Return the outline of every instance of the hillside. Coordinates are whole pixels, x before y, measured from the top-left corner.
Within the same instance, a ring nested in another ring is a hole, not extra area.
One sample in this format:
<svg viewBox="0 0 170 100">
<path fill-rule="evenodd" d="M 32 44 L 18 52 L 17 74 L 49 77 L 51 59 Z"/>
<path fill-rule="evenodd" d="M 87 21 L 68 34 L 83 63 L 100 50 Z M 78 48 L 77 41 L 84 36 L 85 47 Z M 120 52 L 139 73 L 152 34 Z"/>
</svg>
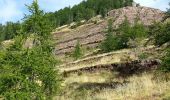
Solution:
<svg viewBox="0 0 170 100">
<path fill-rule="evenodd" d="M 106 33 L 107 32 L 103 31 L 107 29 L 107 25 L 108 19 L 113 19 L 113 28 L 116 28 L 124 21 L 125 17 L 126 16 L 129 21 L 132 25 L 137 18 L 146 26 L 153 24 L 154 21 L 158 21 L 158 22 L 162 20 L 164 16 L 164 12 L 160 11 L 161 10 L 145 7 L 123 7 L 125 8 L 115 9 L 117 10 L 112 10 L 109 12 L 108 13 L 108 17 L 104 19 L 98 19 L 98 21 L 96 24 L 92 23 L 86 23 L 74 29 L 68 28 L 71 26 L 65 26 L 58 31 L 54 32 L 53 34 L 56 40 L 56 45 L 55 54 L 63 56 L 64 54 L 68 54 L 73 51 L 76 45 L 77 41 L 79 41 L 82 47 L 86 49 L 90 49 L 89 48 L 92 50 L 97 48 L 101 42 L 105 37 Z"/>
<path fill-rule="evenodd" d="M 159 47 L 155 46 L 153 42 L 147 41 L 151 39 L 145 38 L 139 39 L 137 47 L 124 49 L 119 50 L 107 53 L 101 53 L 99 46 L 106 37 L 108 26 L 108 20 L 112 18 L 112 26 L 114 30 L 118 29 L 125 19 L 127 19 L 132 27 L 135 23 L 136 19 L 146 27 L 150 27 L 156 22 L 162 22 L 165 15 L 165 12 L 156 9 L 145 7 L 138 6 L 140 7 L 125 7 L 109 11 L 106 18 L 103 19 L 98 16 L 90 20 L 75 28 L 71 28 L 71 25 L 66 25 L 59 28 L 53 33 L 56 44 L 55 54 L 61 59 L 63 63 L 57 67 L 62 74 L 64 78 L 63 88 L 63 92 L 58 96 L 54 99 L 67 100 L 80 100 L 78 99 L 87 100 L 162 100 L 162 98 L 169 98 L 170 89 L 169 91 L 170 83 L 169 81 L 164 82 L 159 80 L 160 76 L 155 76 L 155 70 L 159 68 L 161 62 L 160 58 L 165 54 L 164 50 L 169 46 L 165 45 Z M 73 53 L 76 46 L 78 40 L 84 51 L 85 55 L 81 58 L 77 60 L 74 60 L 68 55 Z M 95 24 L 92 20 L 98 21 Z M 162 78 L 166 78 L 166 76 L 162 76 Z M 169 77 L 169 74 L 166 75 Z"/>
<path fill-rule="evenodd" d="M 45 12 L 39 8 L 38 0 L 33 0 L 32 4 L 28 5 L 27 7 L 29 14 L 24 17 L 23 21 L 15 23 L 11 22 L 7 22 L 6 25 L 0 25 L 0 100 L 170 100 L 170 8 L 165 12 L 157 9 L 141 6 L 130 0 L 84 0 L 79 4 L 75 5 L 72 7 L 66 7 L 54 12 Z"/>
</svg>

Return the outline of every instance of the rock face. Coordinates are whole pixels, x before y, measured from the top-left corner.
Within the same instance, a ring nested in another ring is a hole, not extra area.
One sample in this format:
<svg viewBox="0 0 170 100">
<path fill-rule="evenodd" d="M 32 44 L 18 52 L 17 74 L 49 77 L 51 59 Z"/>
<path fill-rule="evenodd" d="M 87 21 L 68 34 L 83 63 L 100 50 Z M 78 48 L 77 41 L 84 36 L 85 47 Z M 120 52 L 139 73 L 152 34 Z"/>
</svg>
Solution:
<svg viewBox="0 0 170 100">
<path fill-rule="evenodd" d="M 108 13 L 108 16 L 110 16 L 114 18 L 115 20 L 115 22 L 113 24 L 116 26 L 120 25 L 124 20 L 125 18 L 125 15 L 129 21 L 129 22 L 133 24 L 136 18 L 140 20 L 144 25 L 150 25 L 155 21 L 161 21 L 164 15 L 164 12 L 160 11 L 161 10 L 145 7 L 141 7 L 142 6 L 138 7 L 126 7 L 119 9 L 113 10 Z"/>
<path fill-rule="evenodd" d="M 107 34 L 103 31 L 107 28 L 107 20 L 104 20 L 96 24 L 87 24 L 79 27 L 73 30 L 71 30 L 67 32 L 60 32 L 54 33 L 56 40 L 57 40 L 55 53 L 58 55 L 60 54 L 64 54 L 73 51 L 78 40 L 82 46 L 85 47 L 91 48 L 95 48 L 100 45 L 99 44 L 105 38 L 105 34 Z M 162 20 L 164 16 L 164 12 L 160 11 L 161 10 L 145 7 L 123 7 L 125 8 L 116 9 L 109 12 L 108 11 L 108 16 L 109 18 L 113 18 L 114 22 L 113 23 L 113 27 L 116 28 L 124 21 L 125 17 L 127 17 L 127 18 L 132 25 L 136 19 L 139 19 L 143 24 L 147 26 L 152 24 L 155 21 L 162 21 Z"/>
</svg>

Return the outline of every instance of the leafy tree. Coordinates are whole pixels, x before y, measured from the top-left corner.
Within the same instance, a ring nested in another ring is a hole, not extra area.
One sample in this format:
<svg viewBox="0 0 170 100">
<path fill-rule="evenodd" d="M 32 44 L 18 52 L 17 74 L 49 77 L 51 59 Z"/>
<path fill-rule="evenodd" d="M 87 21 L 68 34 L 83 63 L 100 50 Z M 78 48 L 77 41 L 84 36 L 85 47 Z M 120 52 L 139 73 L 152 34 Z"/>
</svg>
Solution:
<svg viewBox="0 0 170 100">
<path fill-rule="evenodd" d="M 15 43 L 10 47 L 6 50 L 0 52 L 0 94 L 5 98 L 3 99 L 12 100 L 51 100 L 53 95 L 58 91 L 60 84 L 60 78 L 57 70 L 54 70 L 55 67 L 57 62 L 56 61 L 54 55 L 52 54 L 53 48 L 52 41 L 51 43 L 51 38 L 50 29 L 51 29 L 45 19 L 43 11 L 39 10 L 39 8 L 37 0 L 34 0 L 31 6 L 28 6 L 28 10 L 32 13 L 24 18 L 26 18 L 24 22 L 22 28 L 23 26 L 22 32 L 26 34 L 31 34 L 31 33 L 35 36 L 35 40 L 33 41 L 38 41 L 38 43 L 34 43 L 32 48 L 24 48 L 23 46 L 25 42 L 29 35 L 21 35 L 15 38 Z"/>
<path fill-rule="evenodd" d="M 83 54 L 81 48 L 79 41 L 78 41 L 75 47 L 75 49 L 73 53 L 73 58 L 74 56 L 75 60 L 79 59 Z"/>
</svg>

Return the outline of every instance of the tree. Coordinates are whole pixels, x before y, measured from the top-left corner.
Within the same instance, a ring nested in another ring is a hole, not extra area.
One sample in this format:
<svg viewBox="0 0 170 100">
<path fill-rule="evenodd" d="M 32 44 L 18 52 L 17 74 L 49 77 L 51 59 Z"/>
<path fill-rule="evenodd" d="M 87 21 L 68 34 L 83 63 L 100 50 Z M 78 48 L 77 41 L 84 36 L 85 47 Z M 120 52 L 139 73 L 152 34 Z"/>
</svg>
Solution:
<svg viewBox="0 0 170 100">
<path fill-rule="evenodd" d="M 3 99 L 12 100 L 51 100 L 52 98 L 58 90 L 60 86 L 60 78 L 57 69 L 55 69 L 56 65 L 56 61 L 54 56 L 52 52 L 53 52 L 53 45 L 51 41 L 50 27 L 49 26 L 44 16 L 44 15 L 43 11 L 39 10 L 39 8 L 37 0 L 33 1 L 32 6 L 28 6 L 28 8 L 31 13 L 30 15 L 25 17 L 25 20 L 22 27 L 23 27 L 22 32 L 28 35 L 19 34 L 21 35 L 16 37 L 15 36 L 15 41 L 13 45 L 12 45 L 4 51 L 0 51 L 0 94 L 5 98 Z M 35 39 L 33 40 L 35 41 L 39 41 L 34 43 L 32 48 L 24 48 L 23 46 L 25 42 L 26 39 L 29 38 L 29 34 L 33 34 Z"/>
<path fill-rule="evenodd" d="M 136 38 L 142 38 L 147 36 L 148 34 L 147 35 L 148 32 L 144 25 L 142 24 L 144 23 L 139 23 L 137 20 L 134 25 L 134 27 L 133 25 L 131 29 L 133 30 L 131 31 L 134 36 Z M 134 33 L 135 34 L 133 34 L 133 33 Z"/>
<path fill-rule="evenodd" d="M 167 18 L 169 18 L 170 16 L 170 8 L 168 8 L 167 11 Z M 169 5 L 170 7 L 170 3 L 169 1 Z"/>
<path fill-rule="evenodd" d="M 167 8 L 166 14 L 163 18 L 162 21 L 164 21 L 169 18 L 170 18 L 170 8 Z M 169 5 L 170 7 L 170 3 L 169 1 Z"/>
<path fill-rule="evenodd" d="M 108 22 L 108 28 L 106 36 L 106 39 L 101 43 L 100 47 L 103 52 L 110 52 L 114 50 L 118 50 L 124 48 L 128 47 L 127 46 L 127 40 L 126 36 L 119 34 L 113 34 L 112 22 L 114 21 L 110 20 Z"/>
<path fill-rule="evenodd" d="M 133 0 L 126 0 L 125 2 L 125 6 L 132 6 Z"/>
<path fill-rule="evenodd" d="M 11 22 L 7 22 L 5 26 L 4 25 L 4 29 L 3 32 L 5 36 L 4 37 L 5 40 L 8 40 L 13 38 L 19 34 L 20 28 L 21 30 L 20 23 L 19 22 L 15 23 Z"/>
<path fill-rule="evenodd" d="M 154 39 L 155 45 L 160 46 L 165 43 L 170 41 L 170 22 L 166 23 L 155 23 L 150 30 L 150 35 L 151 33 L 154 37 Z"/>
<path fill-rule="evenodd" d="M 78 41 L 75 47 L 75 49 L 73 53 L 73 58 L 74 56 L 75 60 L 79 59 L 83 54 L 82 53 L 81 47 L 79 41 Z"/>
<path fill-rule="evenodd" d="M 0 42 L 4 40 L 5 40 L 4 27 L 1 23 L 0 25 Z"/>
</svg>

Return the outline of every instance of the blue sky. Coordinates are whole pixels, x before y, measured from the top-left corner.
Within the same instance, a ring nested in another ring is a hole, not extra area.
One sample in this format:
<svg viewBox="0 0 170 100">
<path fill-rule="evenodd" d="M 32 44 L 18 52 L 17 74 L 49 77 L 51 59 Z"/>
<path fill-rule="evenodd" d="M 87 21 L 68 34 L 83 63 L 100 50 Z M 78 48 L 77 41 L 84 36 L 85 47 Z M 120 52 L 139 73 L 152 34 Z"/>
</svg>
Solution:
<svg viewBox="0 0 170 100">
<path fill-rule="evenodd" d="M 17 21 L 22 19 L 24 14 L 27 12 L 25 5 L 25 4 L 29 4 L 33 1 L 31 0 L 0 0 L 0 23 L 6 24 L 5 23 L 5 22 L 10 21 L 16 22 Z M 67 6 L 72 6 L 79 3 L 84 0 L 38 0 L 39 2 L 39 4 L 41 8 L 42 9 L 47 12 L 52 12 L 58 10 Z M 160 9 L 164 11 L 165 11 L 167 7 L 168 9 L 168 2 L 170 2 L 170 0 L 133 0 L 138 3 L 139 3 L 143 6 L 144 6 Z"/>
</svg>

